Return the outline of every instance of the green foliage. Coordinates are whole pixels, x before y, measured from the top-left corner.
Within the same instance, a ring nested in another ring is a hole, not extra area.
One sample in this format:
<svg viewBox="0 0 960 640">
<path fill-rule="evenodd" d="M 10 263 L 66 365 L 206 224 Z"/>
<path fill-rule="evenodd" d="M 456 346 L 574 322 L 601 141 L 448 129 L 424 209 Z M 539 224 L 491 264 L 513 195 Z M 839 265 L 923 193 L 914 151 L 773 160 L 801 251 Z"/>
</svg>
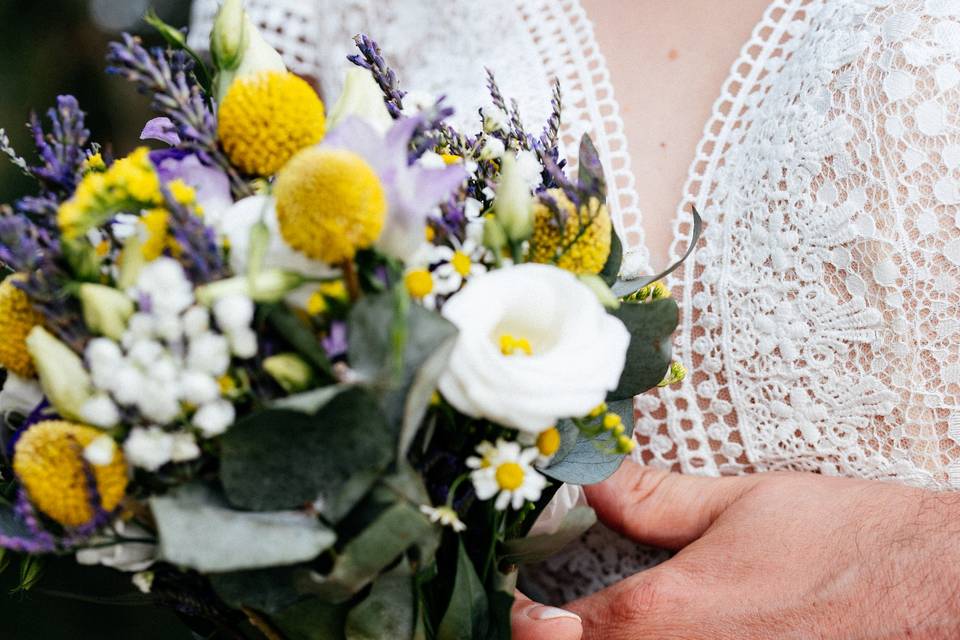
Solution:
<svg viewBox="0 0 960 640">
<path fill-rule="evenodd" d="M 625 366 L 617 389 L 608 395 L 608 402 L 632 398 L 656 386 L 663 378 L 671 361 L 671 336 L 678 323 L 679 313 L 676 301 L 671 298 L 664 298 L 646 303 L 624 303 L 617 309 L 609 312 L 621 320 L 631 334 L 631 340 L 627 353 Z"/>
<path fill-rule="evenodd" d="M 625 457 L 625 454 L 615 452 L 616 440 L 613 434 L 602 429 L 595 433 L 581 427 L 573 420 L 563 420 L 557 426 L 561 434 L 561 447 L 548 467 L 542 470 L 544 474 L 558 481 L 579 485 L 589 485 L 603 481 L 617 470 Z M 608 410 L 620 416 L 624 429 L 624 435 L 631 436 L 634 424 L 632 397 L 624 400 L 608 403 Z"/>
<path fill-rule="evenodd" d="M 150 498 L 150 504 L 159 531 L 160 556 L 173 564 L 213 573 L 293 564 L 313 559 L 335 542 L 335 535 L 315 518 L 300 512 L 278 512 L 252 513 L 232 510 L 220 496 L 207 487 L 195 484 L 181 487 L 166 495 Z"/>
<path fill-rule="evenodd" d="M 402 563 L 396 569 L 379 577 L 373 584 L 369 595 L 350 611 L 346 619 L 345 632 L 347 640 L 410 640 L 415 630 L 416 607 L 413 578 L 408 568 Z"/>
<path fill-rule="evenodd" d="M 231 606 L 238 608 L 245 606 L 271 614 L 278 612 L 292 605 L 303 597 L 294 587 L 296 574 L 303 568 L 292 566 L 256 570 L 231 572 L 216 574 L 210 577 L 211 584 L 219 596 Z"/>
<path fill-rule="evenodd" d="M 318 598 L 311 598 L 289 607 L 272 618 L 273 623 L 284 633 L 286 640 L 346 640 L 344 633 L 344 627 L 348 610 L 347 606 L 328 603 Z"/>
<path fill-rule="evenodd" d="M 622 263 L 623 255 L 623 246 L 615 228 L 611 228 L 611 239 L 610 252 L 606 264 L 599 274 L 598 274 L 608 286 L 612 286 L 616 283 Z"/>
<path fill-rule="evenodd" d="M 486 591 L 462 542 L 459 543 L 456 572 L 451 599 L 437 629 L 437 640 L 474 640 L 485 637 L 489 628 L 489 603 Z"/>
<path fill-rule="evenodd" d="M 332 379 L 332 366 L 326 353 L 313 331 L 294 315 L 290 309 L 282 305 L 275 305 L 268 310 L 267 319 L 270 324 L 287 342 L 298 353 L 308 362 Z"/>
<path fill-rule="evenodd" d="M 540 562 L 552 556 L 577 539 L 597 522 L 596 515 L 593 509 L 587 506 L 577 506 L 565 514 L 555 533 L 513 539 L 505 542 L 503 546 L 502 561 L 511 564 L 526 564 Z"/>
<path fill-rule="evenodd" d="M 221 479 L 229 501 L 239 507 L 256 510 L 286 509 L 317 501 L 318 510 L 328 521 L 337 522 L 360 500 L 392 461 L 396 438 L 394 430 L 386 421 L 375 399 L 366 390 L 354 387 L 337 394 L 314 415 L 286 409 L 269 409 L 255 413 L 237 422 L 221 439 Z"/>
</svg>

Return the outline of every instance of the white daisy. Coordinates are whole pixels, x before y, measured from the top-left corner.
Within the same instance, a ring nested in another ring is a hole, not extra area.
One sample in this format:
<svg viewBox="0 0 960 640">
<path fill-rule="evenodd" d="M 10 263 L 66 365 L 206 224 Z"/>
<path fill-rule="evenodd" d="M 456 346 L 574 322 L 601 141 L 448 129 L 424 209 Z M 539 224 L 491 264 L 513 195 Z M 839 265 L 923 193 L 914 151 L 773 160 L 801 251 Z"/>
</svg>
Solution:
<svg viewBox="0 0 960 640">
<path fill-rule="evenodd" d="M 486 272 L 487 268 L 483 262 L 487 252 L 484 246 L 474 238 L 471 233 L 458 247 L 438 246 L 435 254 L 440 260 L 440 264 L 434 269 L 433 273 L 438 292 L 442 295 L 452 294 L 460 289 L 465 281 Z"/>
<path fill-rule="evenodd" d="M 483 501 L 497 496 L 494 507 L 498 510 L 505 510 L 509 504 L 514 511 L 522 508 L 526 501 L 536 502 L 540 497 L 542 491 L 546 484 L 546 479 L 533 468 L 532 463 L 540 454 L 537 448 L 523 449 L 519 443 L 499 440 L 494 448 L 488 443 L 482 443 L 476 450 L 482 457 L 468 459 L 468 466 L 475 468 L 470 475 L 477 497 Z"/>
<path fill-rule="evenodd" d="M 433 507 L 429 505 L 420 505 L 420 511 L 429 518 L 432 523 L 439 523 L 443 526 L 448 526 L 458 533 L 463 531 L 468 527 L 460 520 L 456 511 L 449 506 Z"/>
</svg>

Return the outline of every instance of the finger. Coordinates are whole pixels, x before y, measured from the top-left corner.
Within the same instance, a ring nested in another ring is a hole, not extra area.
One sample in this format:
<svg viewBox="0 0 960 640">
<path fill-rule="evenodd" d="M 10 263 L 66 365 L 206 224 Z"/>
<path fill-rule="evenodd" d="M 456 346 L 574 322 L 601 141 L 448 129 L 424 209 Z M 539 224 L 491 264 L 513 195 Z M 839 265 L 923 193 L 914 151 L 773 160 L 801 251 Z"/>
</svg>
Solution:
<svg viewBox="0 0 960 640">
<path fill-rule="evenodd" d="M 580 640 L 582 633 L 582 624 L 578 615 L 569 611 L 536 603 L 517 591 L 512 611 L 512 640 Z"/>
<path fill-rule="evenodd" d="M 597 513 L 598 518 L 608 526 L 639 542 L 670 549 L 679 549 L 700 537 L 726 508 L 757 483 L 757 477 L 708 478 L 671 473 L 642 466 L 627 459 L 614 475 L 602 483 L 584 487 L 589 504 Z"/>
<path fill-rule="evenodd" d="M 649 570 L 643 571 L 582 599 L 566 604 L 566 608 L 578 614 L 581 618 L 583 631 L 582 640 L 633 640 L 690 637 L 677 633 L 679 627 L 689 616 L 689 609 L 684 599 L 689 597 L 695 586 L 681 582 L 678 574 L 671 569 L 671 560 Z"/>
</svg>

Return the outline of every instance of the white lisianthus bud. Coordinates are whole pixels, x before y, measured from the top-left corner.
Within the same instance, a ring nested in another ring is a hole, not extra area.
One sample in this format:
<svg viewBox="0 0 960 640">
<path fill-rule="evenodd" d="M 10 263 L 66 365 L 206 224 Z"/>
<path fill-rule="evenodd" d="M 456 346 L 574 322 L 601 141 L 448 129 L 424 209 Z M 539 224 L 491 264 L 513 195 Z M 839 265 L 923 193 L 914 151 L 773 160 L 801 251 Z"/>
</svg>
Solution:
<svg viewBox="0 0 960 640">
<path fill-rule="evenodd" d="M 93 385 L 80 357 L 66 345 L 40 326 L 35 326 L 28 335 L 26 342 L 27 349 L 32 358 L 37 371 L 40 383 L 47 398 L 56 410 L 65 418 L 82 421 L 82 411 L 86 402 L 93 394 Z"/>
<path fill-rule="evenodd" d="M 533 208 L 534 204 L 530 189 L 517 164 L 517 160 L 513 154 L 508 154 L 503 157 L 500 180 L 497 188 L 493 208 L 496 218 L 511 241 L 516 242 L 521 242 L 529 238 L 532 233 L 534 217 Z"/>
<path fill-rule="evenodd" d="M 114 426 L 120 421 L 120 416 L 118 408 L 108 395 L 104 394 L 98 394 L 87 401 L 84 405 L 81 412 L 84 422 L 97 427 L 106 429 Z"/>
<path fill-rule="evenodd" d="M 313 382 L 313 373 L 311 367 L 299 356 L 293 353 L 283 353 L 266 358 L 262 364 L 264 370 L 288 393 L 295 393 L 309 389 Z"/>
<path fill-rule="evenodd" d="M 220 70 L 234 70 L 239 66 L 243 52 L 246 48 L 249 36 L 245 28 L 245 12 L 242 0 L 224 0 L 216 16 L 210 38 L 210 50 L 215 63 Z"/>
<path fill-rule="evenodd" d="M 116 443 L 111 436 L 105 434 L 96 438 L 86 446 L 83 453 L 84 459 L 92 465 L 97 466 L 103 466 L 108 465 L 113 461 L 117 448 Z"/>
<path fill-rule="evenodd" d="M 43 400 L 43 392 L 40 386 L 36 381 L 23 378 L 8 370 L 6 379 L 0 392 L 0 418 L 11 411 L 27 417 Z"/>
<path fill-rule="evenodd" d="M 590 288 L 604 307 L 608 309 L 616 309 L 620 307 L 620 300 L 612 291 L 600 276 L 593 274 L 579 274 L 577 277 L 581 282 Z"/>
<path fill-rule="evenodd" d="M 192 424 L 198 428 L 204 437 L 210 438 L 224 433 L 235 420 L 235 410 L 232 404 L 225 400 L 219 400 L 204 405 L 197 410 L 192 419 Z"/>
<path fill-rule="evenodd" d="M 483 222 L 483 245 L 499 256 L 503 249 L 508 243 L 507 235 L 502 226 L 493 215 Z"/>
<path fill-rule="evenodd" d="M 331 109 L 328 119 L 328 127 L 332 129 L 349 116 L 356 116 L 363 119 L 380 133 L 385 134 L 393 124 L 393 120 L 386 108 L 384 101 L 383 94 L 369 70 L 354 66 L 347 71 L 345 79 L 343 91 L 337 101 Z"/>
<path fill-rule="evenodd" d="M 79 286 L 79 296 L 82 306 L 84 321 L 88 329 L 95 333 L 117 340 L 121 338 L 126 328 L 127 322 L 134 312 L 134 302 L 122 292 L 107 286 L 89 283 L 84 283 Z"/>
<path fill-rule="evenodd" d="M 466 415 L 536 434 L 563 418 L 586 415 L 618 386 L 631 336 L 621 321 L 606 312 L 591 290 L 570 273 L 554 266 L 529 263 L 493 271 L 475 278 L 445 303 L 442 314 L 460 329 L 447 368 L 439 379 L 439 390 L 449 403 Z"/>
<path fill-rule="evenodd" d="M 250 276 L 236 276 L 204 285 L 196 290 L 196 299 L 202 304 L 211 305 L 223 297 L 243 296 L 257 302 L 268 303 L 278 302 L 290 293 L 304 284 L 307 280 L 297 273 L 280 269 L 266 269 Z"/>
</svg>

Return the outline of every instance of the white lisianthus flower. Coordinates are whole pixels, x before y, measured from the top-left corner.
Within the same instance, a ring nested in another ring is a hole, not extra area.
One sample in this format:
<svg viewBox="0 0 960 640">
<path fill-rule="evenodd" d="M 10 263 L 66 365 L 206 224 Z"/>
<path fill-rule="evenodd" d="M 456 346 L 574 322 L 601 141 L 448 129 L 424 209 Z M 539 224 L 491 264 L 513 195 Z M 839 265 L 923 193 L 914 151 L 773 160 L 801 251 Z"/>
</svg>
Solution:
<svg viewBox="0 0 960 640">
<path fill-rule="evenodd" d="M 607 314 L 595 295 L 572 274 L 556 267 L 538 264 L 525 264 L 497 270 L 475 278 L 446 302 L 442 314 L 460 329 L 448 366 L 439 382 L 439 391 L 457 410 L 472 417 L 483 417 L 508 427 L 539 434 L 562 418 L 586 415 L 606 398 L 607 393 L 618 386 L 631 336 L 620 320 Z"/>
</svg>

